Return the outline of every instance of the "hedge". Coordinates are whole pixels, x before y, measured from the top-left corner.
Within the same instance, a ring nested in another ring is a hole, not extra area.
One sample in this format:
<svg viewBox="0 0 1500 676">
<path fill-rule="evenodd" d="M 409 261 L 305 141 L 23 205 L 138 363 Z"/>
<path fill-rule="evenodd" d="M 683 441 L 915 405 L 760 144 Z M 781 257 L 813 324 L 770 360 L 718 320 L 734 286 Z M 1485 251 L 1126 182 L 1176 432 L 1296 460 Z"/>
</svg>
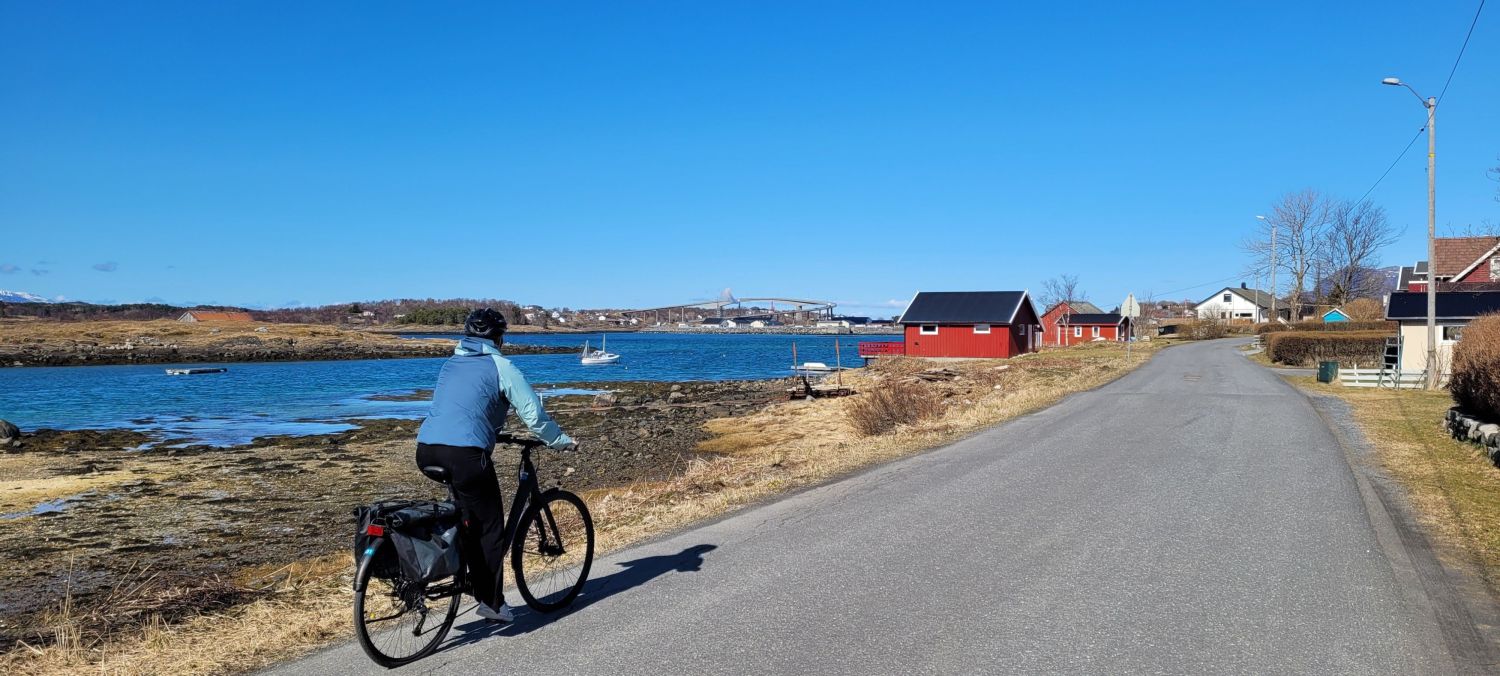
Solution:
<svg viewBox="0 0 1500 676">
<path fill-rule="evenodd" d="M 1383 331 L 1280 331 L 1269 334 L 1265 339 L 1267 356 L 1274 362 L 1296 366 L 1311 365 L 1321 361 L 1337 361 L 1344 367 L 1377 367 L 1382 361 L 1386 339 L 1393 336 L 1393 332 Z"/>
<path fill-rule="evenodd" d="M 1460 408 L 1471 415 L 1487 422 L 1500 423 L 1500 315 L 1488 315 L 1474 319 L 1463 331 L 1462 338 L 1454 348 L 1449 388 L 1453 398 Z"/>
<path fill-rule="evenodd" d="M 1393 332 L 1397 330 L 1397 323 L 1385 321 L 1361 322 L 1336 322 L 1304 321 L 1289 323 L 1264 323 L 1255 325 L 1255 333 L 1262 335 L 1275 332 L 1298 331 L 1384 331 Z"/>
</svg>

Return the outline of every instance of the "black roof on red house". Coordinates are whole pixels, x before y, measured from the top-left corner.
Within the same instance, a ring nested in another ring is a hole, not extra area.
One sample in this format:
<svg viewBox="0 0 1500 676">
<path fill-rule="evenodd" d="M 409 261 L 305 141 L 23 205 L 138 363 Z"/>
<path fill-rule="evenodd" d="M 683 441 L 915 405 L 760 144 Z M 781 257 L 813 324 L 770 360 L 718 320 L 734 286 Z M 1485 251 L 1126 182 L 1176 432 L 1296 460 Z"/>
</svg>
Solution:
<svg viewBox="0 0 1500 676">
<path fill-rule="evenodd" d="M 1486 314 L 1500 312 L 1500 291 L 1438 291 L 1436 295 L 1436 317 L 1440 319 L 1467 319 Z M 1387 307 L 1386 318 L 1392 320 L 1413 320 L 1426 318 L 1427 305 L 1425 292 L 1393 292 L 1390 297 Z"/>
<path fill-rule="evenodd" d="M 901 324 L 1010 324 L 1016 317 L 1023 305 L 1030 306 L 1032 315 L 1038 316 L 1026 291 L 985 291 L 981 292 L 918 292 L 897 322 Z"/>
<path fill-rule="evenodd" d="M 1119 314 L 1115 313 L 1081 313 L 1068 315 L 1064 316 L 1063 323 L 1070 325 L 1118 325 L 1123 321 L 1123 317 Z"/>
</svg>

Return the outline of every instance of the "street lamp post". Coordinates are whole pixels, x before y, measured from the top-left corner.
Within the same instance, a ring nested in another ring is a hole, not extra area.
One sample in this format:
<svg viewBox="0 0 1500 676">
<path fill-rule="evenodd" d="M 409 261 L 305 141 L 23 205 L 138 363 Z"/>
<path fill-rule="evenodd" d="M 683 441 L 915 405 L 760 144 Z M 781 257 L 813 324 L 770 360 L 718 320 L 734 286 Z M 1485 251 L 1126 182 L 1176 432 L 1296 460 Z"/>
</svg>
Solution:
<svg viewBox="0 0 1500 676">
<path fill-rule="evenodd" d="M 1435 244 L 1435 116 L 1437 101 L 1436 97 L 1424 98 L 1413 88 L 1396 77 L 1387 77 L 1382 80 L 1382 84 L 1405 87 L 1414 94 L 1427 110 L 1428 115 L 1426 129 L 1428 140 L 1428 257 L 1429 269 L 1427 283 L 1427 346 L 1426 389 L 1437 390 L 1441 374 L 1437 357 L 1437 344 L 1435 314 L 1437 279 L 1436 275 Z"/>
<path fill-rule="evenodd" d="M 1270 265 L 1271 305 L 1271 314 L 1269 321 L 1273 323 L 1278 320 L 1277 307 L 1277 285 L 1276 281 L 1277 261 L 1277 246 L 1276 242 L 1278 227 L 1274 222 L 1269 220 L 1263 215 L 1258 215 L 1255 217 L 1271 226 L 1271 261 Z"/>
</svg>

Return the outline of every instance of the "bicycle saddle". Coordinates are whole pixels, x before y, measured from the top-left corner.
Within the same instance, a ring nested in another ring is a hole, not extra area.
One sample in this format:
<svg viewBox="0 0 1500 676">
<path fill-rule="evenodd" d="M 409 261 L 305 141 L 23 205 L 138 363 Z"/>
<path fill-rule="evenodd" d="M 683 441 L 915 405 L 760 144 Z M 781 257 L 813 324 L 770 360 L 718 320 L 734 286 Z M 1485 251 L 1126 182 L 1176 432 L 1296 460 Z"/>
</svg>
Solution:
<svg viewBox="0 0 1500 676">
<path fill-rule="evenodd" d="M 419 469 L 425 476 L 434 481 L 444 484 L 450 483 L 450 475 L 446 468 L 439 466 L 423 466 Z"/>
</svg>

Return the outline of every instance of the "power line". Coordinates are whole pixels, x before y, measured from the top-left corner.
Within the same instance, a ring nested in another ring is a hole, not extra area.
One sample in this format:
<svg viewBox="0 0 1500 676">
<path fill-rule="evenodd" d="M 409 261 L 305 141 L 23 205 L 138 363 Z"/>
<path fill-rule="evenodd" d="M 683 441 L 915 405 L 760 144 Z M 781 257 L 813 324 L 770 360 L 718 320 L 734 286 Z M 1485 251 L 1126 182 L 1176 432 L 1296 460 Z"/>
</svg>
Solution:
<svg viewBox="0 0 1500 676">
<path fill-rule="evenodd" d="M 1178 289 L 1157 293 L 1153 292 L 1153 295 L 1165 299 L 1171 294 L 1178 293 L 1209 285 L 1222 283 L 1234 280 L 1244 276 L 1239 274 L 1217 280 L 1201 283 Z"/>
<path fill-rule="evenodd" d="M 1363 202 L 1389 174 L 1399 163 L 1421 135 L 1426 129 L 1425 125 L 1417 131 L 1417 132 L 1396 158 L 1364 194 L 1354 203 L 1358 204 Z"/>
<path fill-rule="evenodd" d="M 1448 89 L 1457 71 L 1485 4 L 1486 0 L 1481 0 L 1454 63 L 1439 95 L 1436 100 L 1440 102 Z M 1410 149 L 1426 129 L 1425 125 L 1417 131 L 1417 132 L 1395 159 L 1356 203 L 1361 203 L 1376 189 L 1405 156 Z"/>
<path fill-rule="evenodd" d="M 1461 61 L 1481 13 L 1485 4 L 1485 0 L 1480 0 L 1480 2 L 1460 50 L 1453 66 L 1441 92 L 1437 98 L 1440 103 L 1451 82 Z"/>
</svg>

